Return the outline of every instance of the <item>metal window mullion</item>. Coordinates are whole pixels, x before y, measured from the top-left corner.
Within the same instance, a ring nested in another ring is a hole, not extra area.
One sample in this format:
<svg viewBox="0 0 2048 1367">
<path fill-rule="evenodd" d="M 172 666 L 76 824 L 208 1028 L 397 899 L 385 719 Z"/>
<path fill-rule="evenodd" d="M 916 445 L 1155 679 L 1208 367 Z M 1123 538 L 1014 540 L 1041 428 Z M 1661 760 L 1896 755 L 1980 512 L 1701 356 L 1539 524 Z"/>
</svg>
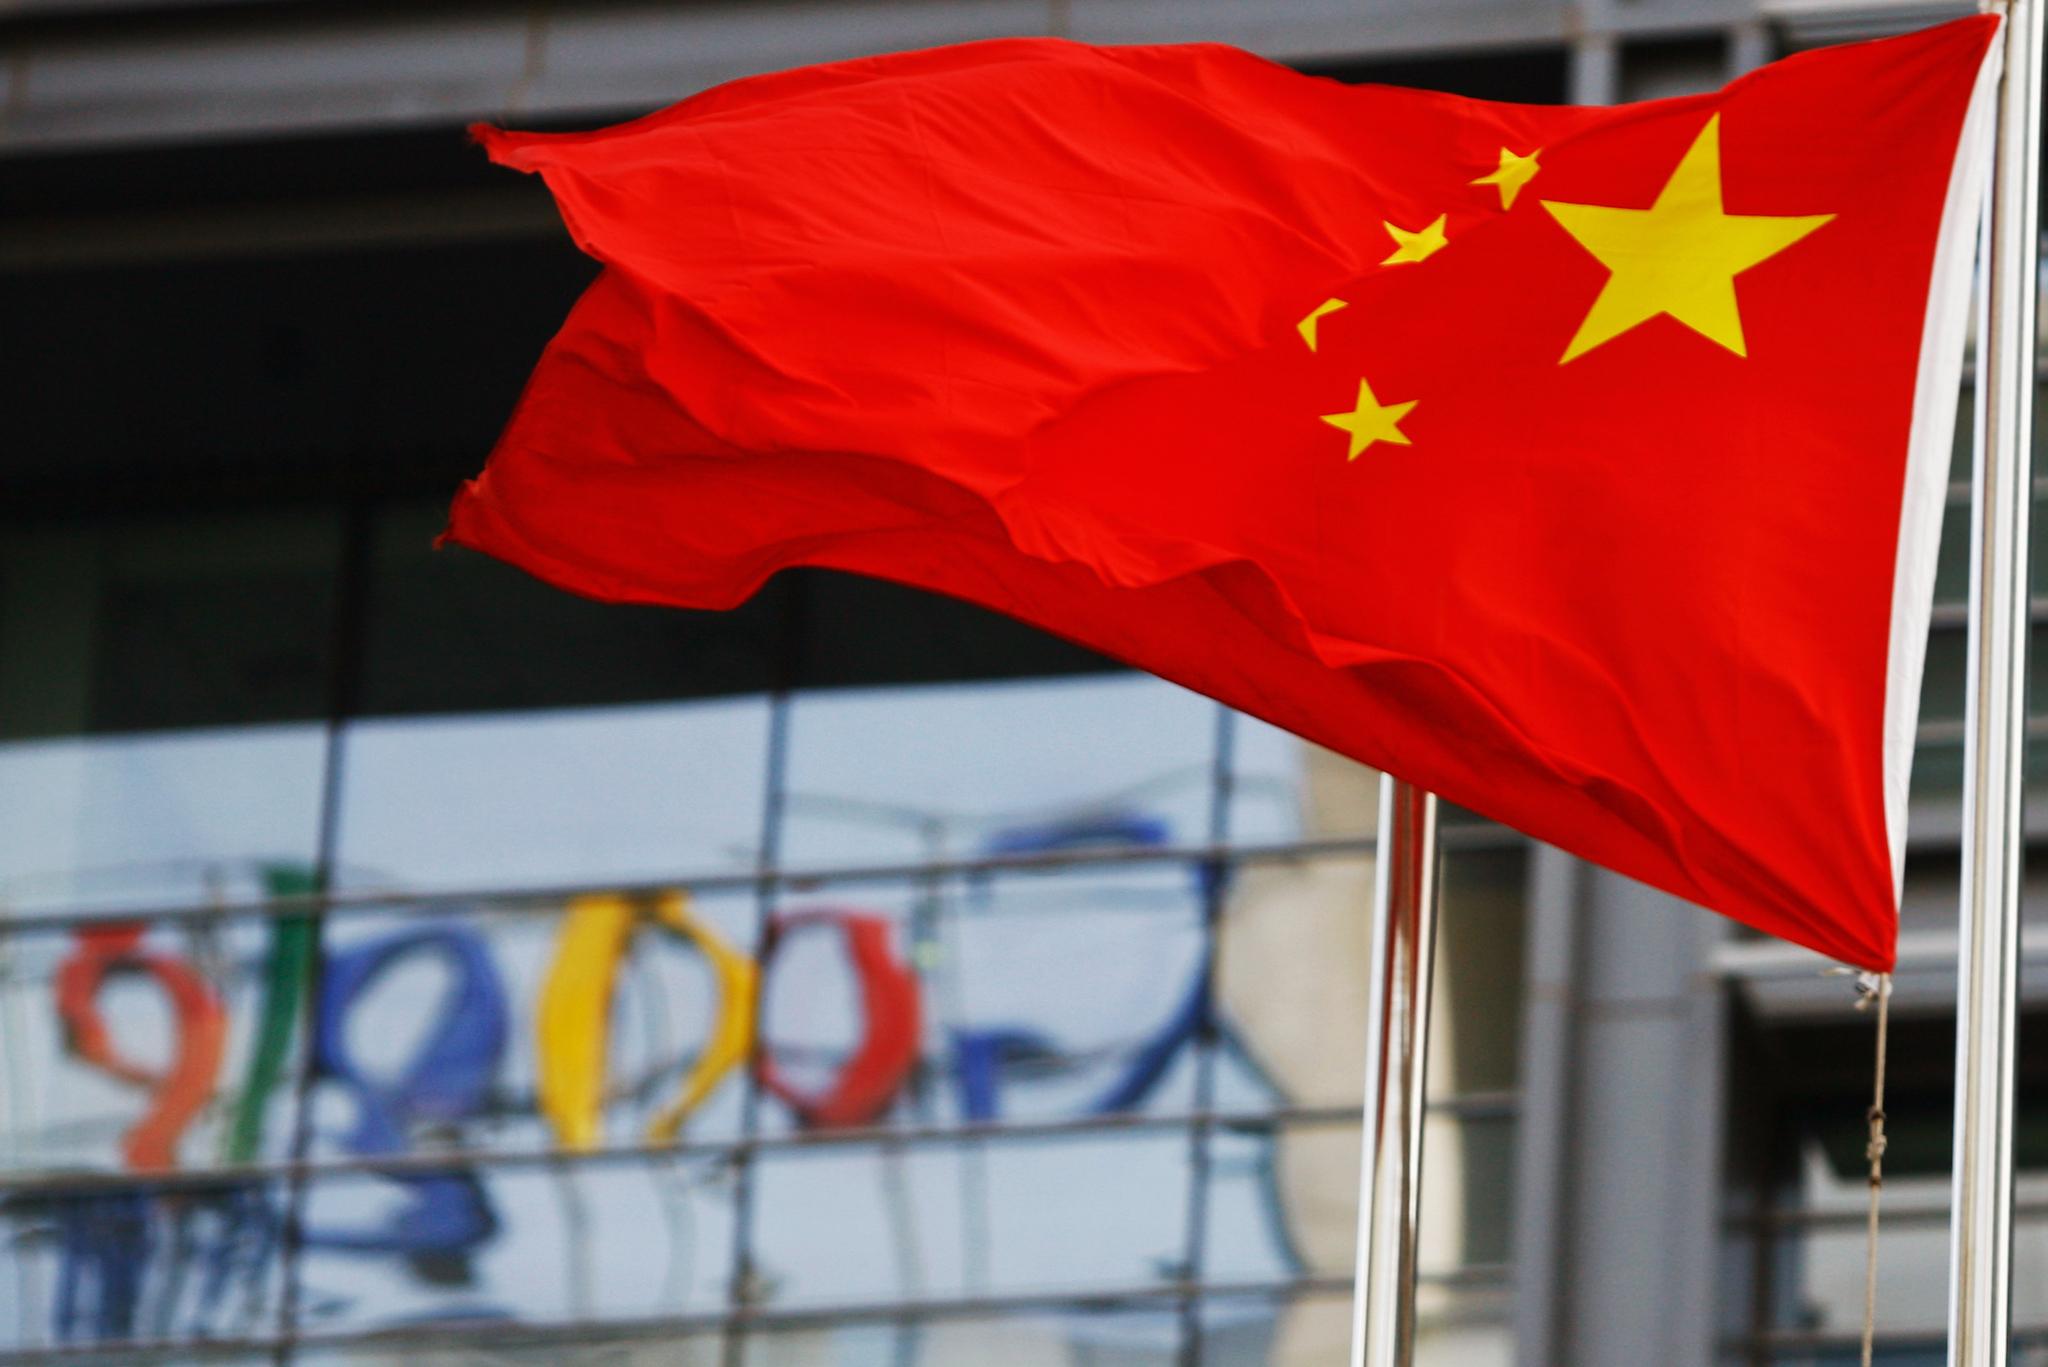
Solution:
<svg viewBox="0 0 2048 1367">
<path fill-rule="evenodd" d="M 339 854 L 348 726 L 360 709 L 368 625 L 372 510 L 366 502 L 354 499 L 344 508 L 329 644 L 329 713 L 325 727 L 319 823 L 312 881 L 315 895 L 304 914 L 310 933 L 311 949 L 300 1003 L 299 1056 L 291 1092 L 289 1162 L 280 1228 L 277 1342 L 272 1352 L 273 1367 L 290 1367 L 298 1340 L 306 1209 L 311 1168 L 307 1161 L 312 1143 L 312 1091 L 316 1078 L 314 1040 L 327 962 L 325 935 L 326 906 Z"/>
<path fill-rule="evenodd" d="M 1221 922 L 1227 862 L 1216 857 L 1198 865 L 1202 946 L 1203 1004 L 1193 1043 L 1195 1064 L 1193 1113 L 1188 1125 L 1188 1193 L 1185 1221 L 1185 1250 L 1179 1275 L 1184 1285 L 1178 1305 L 1180 1320 L 1179 1367 L 1200 1367 L 1204 1354 L 1201 1296 L 1198 1289 L 1205 1277 L 1210 1178 L 1213 1165 L 1213 1112 L 1218 1057 L 1217 994 Z M 1212 743 L 1207 842 L 1212 851 L 1227 846 L 1234 784 L 1235 713 L 1226 705 L 1218 704 Z"/>
<path fill-rule="evenodd" d="M 794 690 L 800 681 L 805 615 L 800 581 L 793 608 L 783 626 L 781 680 L 771 695 L 760 840 L 754 883 L 756 924 L 753 956 L 756 964 L 764 962 L 770 949 L 784 825 L 786 821 L 789 738 Z M 732 1149 L 733 1233 L 727 1291 L 727 1311 L 731 1319 L 720 1353 L 724 1367 L 743 1367 L 746 1335 L 739 1321 L 751 1307 L 757 1283 L 754 1271 L 755 1156 L 762 1097 L 756 1065 L 768 998 L 764 987 L 754 995 L 750 1052 L 743 1072 L 739 1143 Z"/>
</svg>

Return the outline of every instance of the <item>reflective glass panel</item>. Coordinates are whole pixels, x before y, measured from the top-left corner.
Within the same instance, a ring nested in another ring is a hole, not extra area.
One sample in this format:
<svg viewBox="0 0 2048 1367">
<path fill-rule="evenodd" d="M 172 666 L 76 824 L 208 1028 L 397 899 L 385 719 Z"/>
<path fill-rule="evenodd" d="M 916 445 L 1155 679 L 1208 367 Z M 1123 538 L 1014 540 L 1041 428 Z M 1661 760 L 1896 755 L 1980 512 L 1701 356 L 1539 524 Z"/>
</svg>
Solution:
<svg viewBox="0 0 2048 1367">
<path fill-rule="evenodd" d="M 951 1113 L 964 1119 L 1050 1121 L 1140 1113 L 1184 1113 L 1194 1105 L 1197 1050 L 1206 996 L 1206 958 L 1197 867 L 1187 862 L 983 876 L 966 880 L 947 919 L 944 954 L 935 961 L 933 1002 L 948 1055 Z"/>
<path fill-rule="evenodd" d="M 1185 1260 L 1185 1222 L 1188 1194 L 1187 1138 L 1181 1133 L 988 1140 L 909 1148 L 869 1145 L 764 1153 L 759 1164 L 754 1246 L 769 1307 L 857 1303 L 958 1295 L 1064 1292 L 1139 1287 L 1170 1279 Z"/>
<path fill-rule="evenodd" d="M 0 916 L 67 909 L 96 912 L 245 900 L 261 894 L 267 869 L 311 866 L 317 848 L 324 745 L 321 727 L 299 724 L 0 743 Z"/>
<path fill-rule="evenodd" d="M 348 731 L 337 886 L 378 888 L 511 888 L 655 881 L 697 873 L 750 869 L 759 838 L 764 789 L 768 703 L 754 698 L 491 716 L 423 717 L 357 722 Z"/>
<path fill-rule="evenodd" d="M 189 918 L 0 936 L 0 1169 L 37 1170 L 202 1168 L 278 1158 L 287 1151 L 291 1109 L 290 1079 L 297 1068 L 295 984 L 311 950 L 303 925 L 254 915 L 220 920 Z M 282 891 L 304 881 L 299 873 L 284 878 Z"/>
<path fill-rule="evenodd" d="M 10 1193 L 0 1207 L 0 1287 L 0 1348 L 28 1350 L 130 1341 L 265 1338 L 275 1331 L 279 1281 L 277 1251 L 283 1195 L 276 1184 L 241 1184 L 230 1187 L 164 1193 L 137 1188 L 98 1188 L 90 1192 Z"/>
<path fill-rule="evenodd" d="M 473 1165 L 411 1171 L 402 1179 L 369 1175 L 320 1177 L 307 1195 L 308 1242 L 302 1265 L 306 1330 L 316 1334 L 391 1332 L 458 1319 L 492 1325 L 646 1318 L 707 1312 L 721 1306 L 728 1291 L 732 1229 L 731 1200 L 719 1166 L 700 1162 L 617 1161 L 562 1165 Z"/>
<path fill-rule="evenodd" d="M 1120 1367 L 1168 1367 L 1177 1360 L 1178 1320 L 1170 1310 L 1079 1308 L 1016 1311 L 1009 1314 L 755 1331 L 748 1335 L 744 1360 L 748 1367 L 954 1367 L 966 1364 L 999 1364 L 1003 1367 L 1074 1367 L 1078 1364 L 1113 1363 Z"/>
<path fill-rule="evenodd" d="M 798 867 L 970 857 L 993 853 L 1034 853 L 1105 846 L 1197 843 L 1206 837 L 1217 705 L 1146 675 L 1115 674 L 1044 681 L 960 684 L 805 694 L 794 701 L 784 863 Z"/>
</svg>

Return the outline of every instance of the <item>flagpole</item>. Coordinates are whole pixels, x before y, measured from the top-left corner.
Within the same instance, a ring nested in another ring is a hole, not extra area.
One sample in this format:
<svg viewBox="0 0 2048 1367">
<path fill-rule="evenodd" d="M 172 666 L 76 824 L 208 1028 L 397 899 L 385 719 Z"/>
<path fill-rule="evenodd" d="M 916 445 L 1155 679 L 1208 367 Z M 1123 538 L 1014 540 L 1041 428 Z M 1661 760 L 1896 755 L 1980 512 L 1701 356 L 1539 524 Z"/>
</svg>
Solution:
<svg viewBox="0 0 2048 1367">
<path fill-rule="evenodd" d="M 1351 1355 L 1351 1367 L 1411 1367 L 1414 1344 L 1414 1298 L 1427 1041 L 1437 909 L 1437 799 L 1431 794 L 1386 775 L 1381 778 L 1368 988 L 1368 1024 Z"/>
<path fill-rule="evenodd" d="M 2000 5 L 2006 20 L 1990 208 L 1980 275 L 1976 448 L 1973 489 L 1952 1201 L 1949 1354 L 1950 1367 L 2005 1367 L 2009 1350 L 2013 1092 L 2023 836 L 2026 649 L 2029 637 L 2028 528 L 2032 486 L 2031 411 L 2036 374 L 2037 194 L 2042 15 L 2039 0 L 2010 0 Z"/>
</svg>

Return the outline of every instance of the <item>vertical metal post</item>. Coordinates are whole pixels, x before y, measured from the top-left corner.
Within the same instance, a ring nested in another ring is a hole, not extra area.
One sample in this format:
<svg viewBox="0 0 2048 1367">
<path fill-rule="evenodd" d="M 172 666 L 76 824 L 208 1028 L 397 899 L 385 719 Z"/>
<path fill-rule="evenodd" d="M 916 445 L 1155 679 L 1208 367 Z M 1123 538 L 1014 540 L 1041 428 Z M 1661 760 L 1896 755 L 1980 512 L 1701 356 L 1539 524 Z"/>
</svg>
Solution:
<svg viewBox="0 0 2048 1367">
<path fill-rule="evenodd" d="M 1414 1349 L 1414 1301 L 1428 1032 L 1437 908 L 1437 801 L 1434 795 L 1388 776 L 1381 777 L 1368 1000 L 1368 1031 L 1351 1357 L 1351 1367 L 1411 1367 Z"/>
<path fill-rule="evenodd" d="M 2031 414 L 2035 375 L 2038 141 L 2042 17 L 2039 0 L 2008 0 L 1990 206 L 1980 278 L 1976 448 L 1973 500 L 1952 1199 L 1949 1361 L 1952 1367 L 2003 1367 L 2008 1359 L 2015 1023 L 2019 954 L 2026 651 L 2029 636 L 2028 533 L 2032 477 Z"/>
<path fill-rule="evenodd" d="M 277 1337 L 271 1356 L 272 1367 L 291 1367 L 297 1360 L 304 1289 L 306 1218 L 312 1183 L 305 1169 L 313 1141 L 312 1091 L 316 1080 L 314 1043 L 318 1006 L 326 971 L 325 924 L 338 861 L 348 748 L 348 725 L 361 711 L 372 595 L 374 507 L 356 498 L 342 509 L 334 602 L 328 626 L 328 678 L 318 830 L 311 889 L 316 895 L 311 912 L 299 921 L 308 942 L 299 989 L 299 1059 L 292 1084 L 288 1149 L 291 1170 L 284 1185 L 277 1251 L 280 1280 L 276 1311 Z"/>
</svg>

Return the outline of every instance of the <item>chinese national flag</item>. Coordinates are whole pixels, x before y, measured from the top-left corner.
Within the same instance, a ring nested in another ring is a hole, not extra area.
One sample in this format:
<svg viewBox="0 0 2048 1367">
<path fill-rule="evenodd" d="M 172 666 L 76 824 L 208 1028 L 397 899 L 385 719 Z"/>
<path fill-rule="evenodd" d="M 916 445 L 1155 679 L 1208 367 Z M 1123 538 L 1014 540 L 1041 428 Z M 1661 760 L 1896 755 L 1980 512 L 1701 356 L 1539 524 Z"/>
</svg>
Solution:
<svg viewBox="0 0 2048 1367">
<path fill-rule="evenodd" d="M 1850 963 L 1881 970 L 1893 962 L 1906 792 L 1994 83 L 1996 19 L 1974 17 L 1905 37 L 1794 56 L 1710 94 L 1607 109 L 1515 106 L 1310 78 L 1223 46 L 1096 48 L 1057 41 L 1004 41 L 843 63 L 736 82 L 619 128 L 568 136 L 479 131 L 494 159 L 544 176 L 577 243 L 607 266 L 546 352 L 486 469 L 456 499 L 448 536 L 596 598 L 725 608 L 794 564 L 869 574 L 982 603 L 1186 685 L 1568 850 Z"/>
</svg>

